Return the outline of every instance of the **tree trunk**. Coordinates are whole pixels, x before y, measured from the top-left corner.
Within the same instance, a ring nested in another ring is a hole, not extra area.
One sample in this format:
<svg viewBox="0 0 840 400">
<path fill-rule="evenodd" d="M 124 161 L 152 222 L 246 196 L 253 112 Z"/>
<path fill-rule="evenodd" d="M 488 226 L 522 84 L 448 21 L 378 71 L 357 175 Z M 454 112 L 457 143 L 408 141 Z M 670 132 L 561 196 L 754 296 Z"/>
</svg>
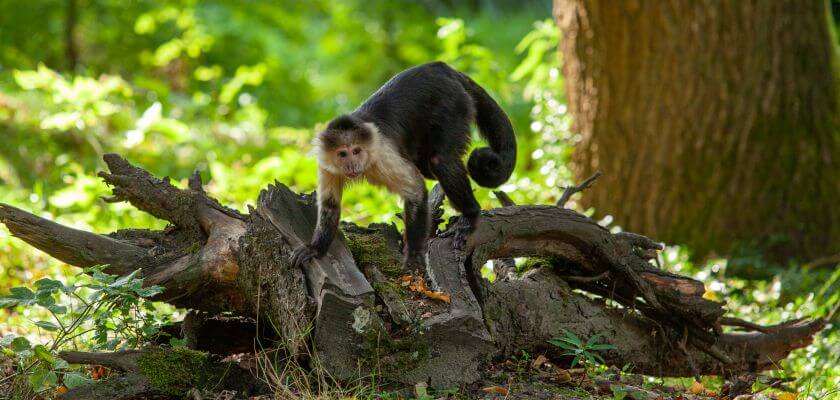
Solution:
<svg viewBox="0 0 840 400">
<path fill-rule="evenodd" d="M 78 18 L 78 7 L 77 0 L 67 0 L 66 5 L 64 31 L 65 60 L 67 64 L 67 70 L 71 72 L 75 71 L 79 60 L 77 39 L 76 36 L 76 30 Z"/>
<path fill-rule="evenodd" d="M 146 284 L 165 287 L 156 299 L 204 313 L 229 312 L 276 328 L 276 348 L 293 357 L 314 348 L 311 357 L 338 379 L 355 379 L 374 370 L 385 380 L 409 385 L 426 381 L 436 388 L 448 388 L 481 380 L 492 358 L 507 357 L 519 351 L 545 352 L 560 365 L 569 361 L 546 343 L 566 330 L 584 338 L 603 333 L 614 348 L 600 353 L 609 365 L 630 366 L 631 371 L 666 376 L 733 373 L 774 368 L 792 350 L 807 345 L 826 323 L 820 319 L 764 327 L 725 317 L 723 303 L 703 299 L 703 283 L 657 269 L 650 261 L 661 246 L 640 234 L 611 233 L 587 217 L 558 205 L 508 206 L 483 212 L 478 229 L 471 235 L 464 250 L 454 250 L 449 236 L 430 239 L 426 276 L 431 287 L 450 296 L 446 302 L 419 295 L 401 285 L 400 234 L 393 225 L 375 224 L 365 228 L 346 223 L 326 255 L 302 271 L 289 265 L 290 250 L 311 236 L 316 216 L 313 195 L 297 195 L 278 182 L 264 190 L 246 216 L 225 207 L 204 193 L 198 174 L 189 179 L 189 189 L 180 189 L 113 154 L 104 156 L 110 172 L 98 174 L 112 187 L 113 196 L 105 201 L 127 201 L 138 208 L 174 224 L 163 231 L 125 229 L 106 236 L 68 228 L 7 205 L 0 204 L 0 220 L 17 237 L 73 266 L 108 264 L 106 272 L 123 275 L 140 268 Z M 118 398 L 176 390 L 135 366 L 142 353 L 62 354 L 67 361 L 105 363 L 125 371 L 120 380 L 104 388 L 72 393 L 72 398 Z M 188 344 L 223 356 L 229 353 L 217 338 L 219 330 L 242 333 L 243 321 L 236 319 L 228 330 L 223 325 L 226 318 L 202 322 L 196 312 L 183 322 Z M 520 275 L 512 271 L 492 283 L 481 277 L 481 267 L 489 260 L 504 260 L 508 267 L 514 257 L 542 256 L 531 264 L 543 266 Z M 443 191 L 436 187 L 430 197 L 430 209 L 439 217 Z M 753 333 L 723 333 L 723 325 L 744 327 Z M 132 386 L 130 394 L 114 396 L 114 388 Z M 586 290 L 601 299 L 577 294 L 572 289 Z M 594 178 L 571 190 L 582 190 L 592 185 Z M 242 340 L 231 340 L 230 346 L 242 348 Z M 216 369 L 217 361 L 201 358 Z"/>
<path fill-rule="evenodd" d="M 561 34 L 561 51 L 570 111 L 581 139 L 575 148 L 574 163 L 578 177 L 586 177 L 596 170 L 604 172 L 603 184 L 584 194 L 583 203 L 613 217 L 619 226 L 670 242 L 689 244 L 702 255 L 714 251 L 726 253 L 741 245 L 759 245 L 771 251 L 776 258 L 816 256 L 840 252 L 840 209 L 835 204 L 840 195 L 840 140 L 838 136 L 838 94 L 836 61 L 827 4 L 824 0 L 724 1 L 640 0 L 617 2 L 606 0 L 555 0 L 554 11 Z"/>
</svg>

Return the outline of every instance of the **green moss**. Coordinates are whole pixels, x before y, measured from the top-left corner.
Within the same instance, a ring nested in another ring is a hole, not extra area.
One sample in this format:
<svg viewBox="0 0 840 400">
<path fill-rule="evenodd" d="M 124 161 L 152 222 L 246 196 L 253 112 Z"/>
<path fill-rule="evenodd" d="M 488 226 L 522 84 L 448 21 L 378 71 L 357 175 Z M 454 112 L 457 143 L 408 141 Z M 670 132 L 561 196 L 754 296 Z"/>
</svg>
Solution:
<svg viewBox="0 0 840 400">
<path fill-rule="evenodd" d="M 521 273 L 534 269 L 536 269 L 552 265 L 552 261 L 550 258 L 542 257 L 532 257 L 526 259 L 520 264 L 516 266 L 517 271 Z"/>
<path fill-rule="evenodd" d="M 208 359 L 208 354 L 180 347 L 170 349 L 161 349 L 144 353 L 138 360 L 138 366 L 141 372 L 155 388 L 167 394 L 174 395 L 182 395 L 191 388 L 204 388 L 217 381 L 219 377 L 216 369 Z"/>
<path fill-rule="evenodd" d="M 392 277 L 399 277 L 403 272 L 400 260 L 394 257 L 387 245 L 386 239 L 379 235 L 363 235 L 347 234 L 347 245 L 357 263 L 361 266 L 373 266 L 387 276 Z"/>
<path fill-rule="evenodd" d="M 418 337 L 417 332 L 402 338 L 391 338 L 386 332 L 379 330 L 371 330 L 367 336 L 369 348 L 367 362 L 386 379 L 396 379 L 398 375 L 415 368 L 430 357 L 430 353 L 427 342 Z"/>
<path fill-rule="evenodd" d="M 526 259 L 521 263 L 516 266 L 516 268 L 519 273 L 523 273 L 533 269 L 543 268 L 544 267 L 558 269 L 562 270 L 572 266 L 569 262 L 562 258 L 553 256 L 547 257 L 531 257 Z"/>
<path fill-rule="evenodd" d="M 195 254 L 199 252 L 201 250 L 202 246 L 200 243 L 196 242 L 195 241 L 187 250 L 187 252 L 191 254 Z"/>
<path fill-rule="evenodd" d="M 405 300 L 407 298 L 408 292 L 406 288 L 401 285 L 397 282 L 393 281 L 383 281 L 381 282 L 377 282 L 373 284 L 374 290 L 382 296 L 388 294 L 392 294 L 394 297 Z"/>
</svg>

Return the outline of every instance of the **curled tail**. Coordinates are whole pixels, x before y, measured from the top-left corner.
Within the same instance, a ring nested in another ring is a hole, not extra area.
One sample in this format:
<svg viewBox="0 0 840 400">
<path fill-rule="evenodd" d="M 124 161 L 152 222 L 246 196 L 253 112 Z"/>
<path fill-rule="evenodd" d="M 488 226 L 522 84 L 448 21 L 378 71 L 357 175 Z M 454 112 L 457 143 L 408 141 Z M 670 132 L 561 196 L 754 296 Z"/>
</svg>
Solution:
<svg viewBox="0 0 840 400">
<path fill-rule="evenodd" d="M 458 72 L 459 79 L 473 101 L 476 109 L 476 123 L 482 136 L 490 146 L 474 149 L 468 158 L 467 167 L 469 174 L 478 185 L 491 188 L 499 186 L 509 179 L 515 166 L 517 149 L 516 141 L 511 123 L 505 112 L 484 89 L 467 76 Z"/>
</svg>

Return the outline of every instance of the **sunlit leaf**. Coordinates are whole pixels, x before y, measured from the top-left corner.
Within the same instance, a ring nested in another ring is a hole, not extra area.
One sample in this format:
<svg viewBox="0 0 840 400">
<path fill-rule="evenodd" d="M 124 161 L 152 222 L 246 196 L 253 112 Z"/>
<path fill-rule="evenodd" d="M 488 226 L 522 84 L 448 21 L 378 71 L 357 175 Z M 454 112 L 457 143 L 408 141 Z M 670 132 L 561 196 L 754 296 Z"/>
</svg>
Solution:
<svg viewBox="0 0 840 400">
<path fill-rule="evenodd" d="M 50 331 L 56 331 L 61 328 L 60 327 L 54 323 L 49 321 L 36 321 L 35 325 L 43 329 Z"/>
<path fill-rule="evenodd" d="M 156 28 L 156 24 L 154 16 L 148 13 L 142 14 L 135 20 L 134 30 L 138 35 L 142 35 L 152 33 Z"/>
<path fill-rule="evenodd" d="M 38 290 L 63 289 L 64 287 L 63 282 L 56 280 L 47 278 L 43 278 L 38 280 L 34 284 L 35 288 Z"/>
<path fill-rule="evenodd" d="M 30 350 L 31 346 L 29 340 L 24 337 L 15 337 L 11 343 L 10 348 L 17 353 Z"/>
<path fill-rule="evenodd" d="M 29 377 L 29 382 L 37 392 L 45 389 L 56 385 L 58 380 L 57 374 L 53 371 L 45 367 L 39 366 L 32 373 Z"/>
<path fill-rule="evenodd" d="M 19 300 L 7 297 L 3 297 L 1 298 L 0 299 L 0 309 L 5 308 L 12 308 L 18 305 L 19 304 Z"/>
<path fill-rule="evenodd" d="M 52 364 L 55 360 L 53 356 L 49 350 L 43 345 L 36 345 L 32 350 L 36 357 L 49 363 Z"/>
</svg>

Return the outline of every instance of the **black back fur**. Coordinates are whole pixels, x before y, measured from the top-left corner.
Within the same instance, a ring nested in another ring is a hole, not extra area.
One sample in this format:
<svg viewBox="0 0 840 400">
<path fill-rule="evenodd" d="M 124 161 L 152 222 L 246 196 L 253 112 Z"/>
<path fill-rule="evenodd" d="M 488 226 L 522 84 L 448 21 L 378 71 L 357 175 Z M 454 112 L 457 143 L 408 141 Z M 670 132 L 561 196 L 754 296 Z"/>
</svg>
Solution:
<svg viewBox="0 0 840 400">
<path fill-rule="evenodd" d="M 468 173 L 476 183 L 485 187 L 497 187 L 509 179 L 516 161 L 516 141 L 510 121 L 499 105 L 473 80 L 442 62 L 433 62 L 408 69 L 393 77 L 363 103 L 349 116 L 342 116 L 330 122 L 330 129 L 347 125 L 352 126 L 359 120 L 375 123 L 384 135 L 392 139 L 399 145 L 401 153 L 415 164 L 427 178 L 442 180 L 434 172 L 433 163 L 461 161 L 470 143 L 470 124 L 475 122 L 490 146 L 476 149 L 470 155 L 467 165 Z"/>
</svg>

